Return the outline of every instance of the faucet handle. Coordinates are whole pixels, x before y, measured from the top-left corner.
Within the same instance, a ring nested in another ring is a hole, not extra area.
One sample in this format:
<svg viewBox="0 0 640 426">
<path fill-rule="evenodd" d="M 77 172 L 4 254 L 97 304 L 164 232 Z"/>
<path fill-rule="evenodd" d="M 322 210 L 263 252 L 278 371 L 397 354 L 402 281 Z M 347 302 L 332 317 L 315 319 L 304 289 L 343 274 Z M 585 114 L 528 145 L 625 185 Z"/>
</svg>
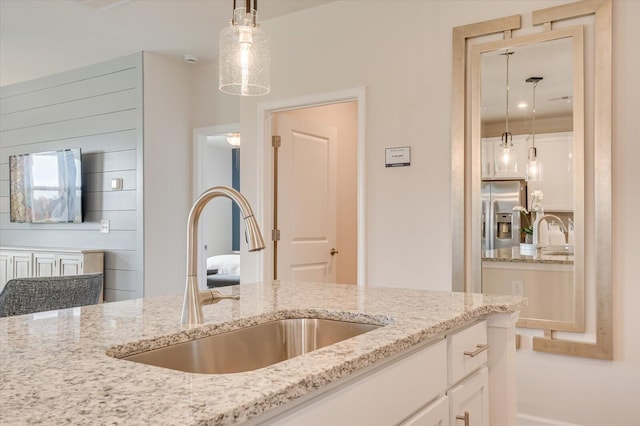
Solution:
<svg viewBox="0 0 640 426">
<path fill-rule="evenodd" d="M 202 302 L 202 304 L 213 304 L 217 303 L 222 300 L 228 299 L 239 300 L 241 296 L 237 295 L 225 295 L 215 290 L 210 290 L 203 292 L 206 297 Z"/>
</svg>

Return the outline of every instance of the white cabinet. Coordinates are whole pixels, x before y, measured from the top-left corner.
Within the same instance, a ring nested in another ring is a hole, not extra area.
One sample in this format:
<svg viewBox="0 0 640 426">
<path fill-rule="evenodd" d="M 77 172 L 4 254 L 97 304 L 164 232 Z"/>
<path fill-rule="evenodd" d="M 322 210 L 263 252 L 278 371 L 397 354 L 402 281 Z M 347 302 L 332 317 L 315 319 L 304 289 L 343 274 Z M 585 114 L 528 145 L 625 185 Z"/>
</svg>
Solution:
<svg viewBox="0 0 640 426">
<path fill-rule="evenodd" d="M 489 426 L 489 409 L 488 376 L 486 365 L 489 346 L 488 342 L 487 321 L 482 321 L 447 336 L 448 354 L 448 381 L 449 387 L 447 394 L 449 398 L 450 414 L 450 421 L 452 425 L 461 424 L 479 426 Z"/>
<path fill-rule="evenodd" d="M 39 253 L 35 252 L 33 257 L 34 261 L 33 262 L 34 267 L 33 276 L 38 277 L 49 277 L 61 275 L 57 271 L 56 257 L 54 253 Z"/>
<path fill-rule="evenodd" d="M 8 281 L 13 278 L 36 277 L 44 277 L 74 275 L 104 271 L 104 256 L 102 251 L 63 249 L 57 250 L 49 249 L 9 248 L 0 247 L 0 291 Z"/>
<path fill-rule="evenodd" d="M 450 415 L 449 411 L 449 400 L 447 396 L 444 396 L 439 399 L 425 408 L 421 410 L 409 419 L 401 424 L 401 426 L 446 426 L 450 424 L 449 419 Z"/>
<path fill-rule="evenodd" d="M 545 211 L 574 211 L 574 196 L 573 192 L 574 186 L 573 133 L 569 132 L 536 135 L 537 157 L 543 167 L 543 181 L 528 182 L 528 188 L 529 198 L 534 190 L 542 191 L 544 197 L 542 203 Z M 531 147 L 531 142 L 527 145 Z"/>
<path fill-rule="evenodd" d="M 0 250 L 0 290 L 7 281 L 13 278 L 20 278 L 32 276 L 32 257 L 30 253 L 8 251 Z"/>
<path fill-rule="evenodd" d="M 527 135 L 514 135 L 512 140 L 517 170 L 513 172 L 508 172 L 500 171 L 496 164 L 496 156 L 500 154 L 501 137 L 486 138 L 482 139 L 481 152 L 481 176 L 483 180 L 516 179 L 525 179 L 525 168 L 527 156 Z"/>
<path fill-rule="evenodd" d="M 486 320 L 480 320 L 445 335 L 434 342 L 424 344 L 378 366 L 346 378 L 343 384 L 335 386 L 313 398 L 268 419 L 260 419 L 256 424 L 283 425 L 365 425 L 439 426 L 463 424 L 460 419 L 467 415 L 471 425 L 489 426 L 489 415 L 488 333 Z M 495 353 L 499 355 L 506 351 L 516 351 L 512 348 L 494 348 Z"/>
<path fill-rule="evenodd" d="M 460 384 L 450 389 L 448 393 L 451 416 L 451 424 L 463 424 L 466 426 L 489 426 L 489 403 L 488 380 L 488 369 L 484 367 Z"/>
</svg>

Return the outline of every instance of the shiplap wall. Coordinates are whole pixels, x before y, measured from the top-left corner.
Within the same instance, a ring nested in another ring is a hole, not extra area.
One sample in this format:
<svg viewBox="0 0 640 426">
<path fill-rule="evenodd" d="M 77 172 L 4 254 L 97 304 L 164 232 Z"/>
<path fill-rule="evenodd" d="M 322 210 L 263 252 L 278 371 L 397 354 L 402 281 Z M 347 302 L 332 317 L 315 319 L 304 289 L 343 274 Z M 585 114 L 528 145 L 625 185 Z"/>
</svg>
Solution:
<svg viewBox="0 0 640 426">
<path fill-rule="evenodd" d="M 111 301 L 143 297 L 142 238 L 142 128 L 143 124 L 142 101 L 142 53 L 0 88 L 0 246 L 12 246 L 99 249 L 105 252 L 105 301 Z M 31 224 L 9 223 L 9 173 L 8 160 L 10 155 L 61 149 L 65 148 L 81 148 L 83 163 L 83 208 L 84 222 L 80 224 Z M 122 177 L 124 186 L 122 191 L 111 191 L 111 178 Z M 110 233 L 99 233 L 101 219 L 110 220 Z"/>
</svg>

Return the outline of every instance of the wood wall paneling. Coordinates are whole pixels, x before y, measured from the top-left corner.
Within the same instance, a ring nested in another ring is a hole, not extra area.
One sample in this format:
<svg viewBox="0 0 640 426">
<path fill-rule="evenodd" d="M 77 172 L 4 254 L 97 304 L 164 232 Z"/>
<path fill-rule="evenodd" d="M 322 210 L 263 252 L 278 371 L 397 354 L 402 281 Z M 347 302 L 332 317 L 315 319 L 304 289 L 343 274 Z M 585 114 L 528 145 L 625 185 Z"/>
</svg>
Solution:
<svg viewBox="0 0 640 426">
<path fill-rule="evenodd" d="M 94 65 L 0 88 L 0 246 L 15 246 L 100 249 L 105 252 L 105 302 L 143 297 L 143 283 L 139 280 L 142 255 L 139 245 L 142 190 L 139 184 L 138 160 L 142 134 L 142 84 L 141 53 Z M 29 224 L 11 223 L 9 219 L 9 180 L 8 159 L 10 155 L 61 149 L 81 148 L 83 156 L 83 210 L 84 222 L 79 224 Z M 112 178 L 123 178 L 123 190 L 111 190 Z M 110 220 L 110 233 L 99 233 L 100 220 Z"/>
</svg>

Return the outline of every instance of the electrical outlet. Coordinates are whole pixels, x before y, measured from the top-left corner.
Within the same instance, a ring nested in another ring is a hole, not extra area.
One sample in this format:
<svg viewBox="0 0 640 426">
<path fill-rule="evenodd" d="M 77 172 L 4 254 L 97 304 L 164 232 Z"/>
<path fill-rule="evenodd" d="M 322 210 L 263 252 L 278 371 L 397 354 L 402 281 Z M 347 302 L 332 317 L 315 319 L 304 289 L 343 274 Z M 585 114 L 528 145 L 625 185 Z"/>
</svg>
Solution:
<svg viewBox="0 0 640 426">
<path fill-rule="evenodd" d="M 101 220 L 100 223 L 100 233 L 109 233 L 110 231 L 110 221 L 108 220 Z"/>
<path fill-rule="evenodd" d="M 523 282 L 520 280 L 513 280 L 512 283 L 512 295 L 517 296 L 523 296 Z"/>
</svg>

